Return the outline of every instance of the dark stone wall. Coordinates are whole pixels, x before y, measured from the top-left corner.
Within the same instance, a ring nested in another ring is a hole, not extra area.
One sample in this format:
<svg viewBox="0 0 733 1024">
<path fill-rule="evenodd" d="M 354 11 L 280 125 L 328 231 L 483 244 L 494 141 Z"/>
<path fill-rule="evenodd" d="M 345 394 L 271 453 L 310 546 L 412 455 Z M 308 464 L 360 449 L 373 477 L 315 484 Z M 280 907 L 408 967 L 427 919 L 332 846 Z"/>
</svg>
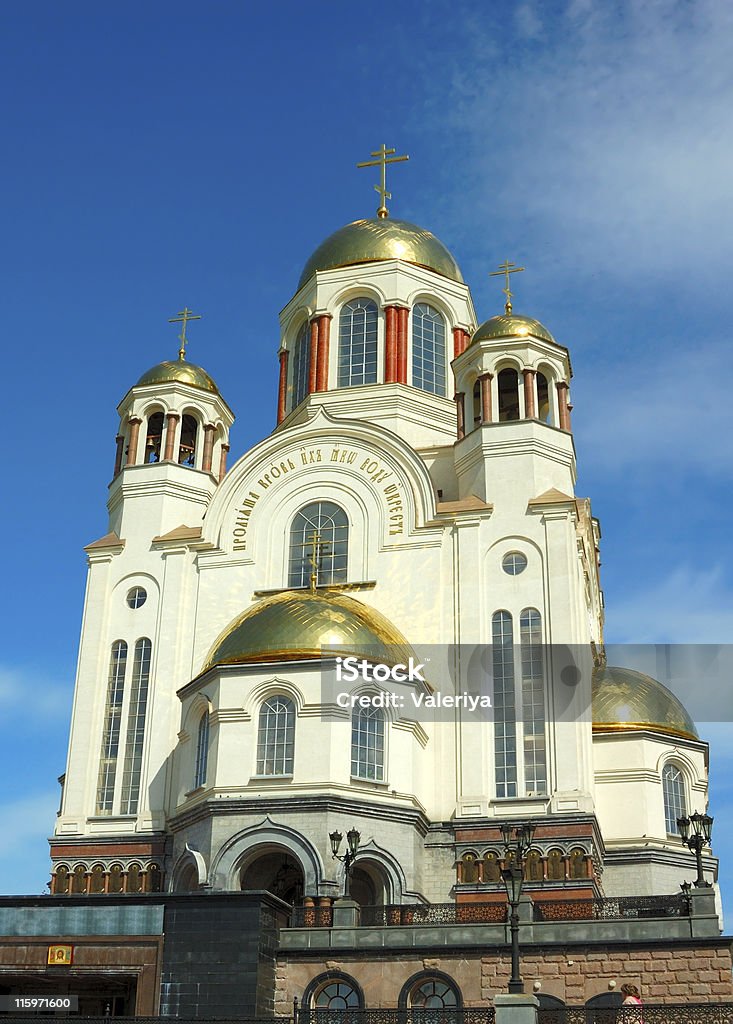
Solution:
<svg viewBox="0 0 733 1024">
<path fill-rule="evenodd" d="M 264 893 L 211 893 L 171 895 L 165 899 L 164 939 L 160 1015 L 188 1017 L 217 1017 L 253 1015 L 272 1016 L 274 1006 L 275 966 L 279 928 L 285 906 Z"/>
</svg>

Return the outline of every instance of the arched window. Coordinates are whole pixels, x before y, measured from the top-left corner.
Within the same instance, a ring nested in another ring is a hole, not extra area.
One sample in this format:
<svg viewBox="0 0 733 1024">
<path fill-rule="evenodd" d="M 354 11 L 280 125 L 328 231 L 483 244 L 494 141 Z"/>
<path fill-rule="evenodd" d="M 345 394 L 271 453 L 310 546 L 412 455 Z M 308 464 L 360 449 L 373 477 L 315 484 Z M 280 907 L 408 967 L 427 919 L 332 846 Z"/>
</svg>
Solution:
<svg viewBox="0 0 733 1024">
<path fill-rule="evenodd" d="M 499 421 L 506 421 L 518 420 L 520 416 L 519 395 L 519 383 L 517 371 L 511 368 L 505 368 L 498 373 L 498 387 Z"/>
<path fill-rule="evenodd" d="M 332 502 L 324 501 L 310 504 L 301 509 L 294 518 L 290 532 L 289 571 L 288 587 L 307 587 L 315 572 L 317 585 L 327 585 L 346 581 L 348 556 L 348 521 L 344 509 Z"/>
<path fill-rule="evenodd" d="M 662 773 L 662 781 L 666 830 L 669 835 L 678 836 L 677 819 L 687 815 L 685 792 L 684 777 L 680 769 L 671 762 L 664 766 Z"/>
<path fill-rule="evenodd" d="M 294 408 L 302 402 L 308 394 L 310 359 L 310 325 L 306 320 L 299 330 L 294 348 L 292 390 L 293 397 L 292 408 Z"/>
<path fill-rule="evenodd" d="M 160 867 L 160 865 L 155 862 L 151 862 L 147 868 L 147 884 L 146 889 L 150 892 L 162 892 L 162 873 Z"/>
<path fill-rule="evenodd" d="M 194 783 L 194 789 L 198 788 L 204 785 L 206 781 L 209 740 L 209 713 L 205 710 L 200 719 L 198 729 L 196 761 Z"/>
<path fill-rule="evenodd" d="M 111 814 L 113 809 L 120 727 L 124 692 L 124 681 L 128 647 L 126 643 L 120 640 L 115 642 L 112 646 L 108 677 L 108 682 L 98 778 L 96 809 L 98 815 Z"/>
<path fill-rule="evenodd" d="M 313 980 L 304 993 L 303 1006 L 309 1009 L 340 1011 L 347 1010 L 363 1010 L 363 996 L 356 982 L 348 976 L 330 972 Z"/>
<path fill-rule="evenodd" d="M 495 780 L 497 798 L 517 797 L 516 712 L 512 616 L 504 610 L 495 613 L 492 620 L 493 699 L 494 713 Z"/>
<path fill-rule="evenodd" d="M 257 761 L 257 774 L 267 776 L 288 776 L 293 774 L 294 754 L 295 708 L 292 700 L 284 696 L 278 695 L 269 698 L 264 702 L 260 710 L 259 719 Z"/>
<path fill-rule="evenodd" d="M 537 414 L 539 419 L 546 423 L 550 423 L 550 415 L 551 411 L 550 407 L 549 386 L 547 378 L 541 371 L 536 374 L 537 399 L 538 409 Z"/>
<path fill-rule="evenodd" d="M 128 712 L 127 733 L 122 783 L 121 814 L 136 814 L 138 810 L 140 789 L 143 748 L 150 670 L 152 644 L 148 638 L 140 638 L 135 643 L 129 708 Z"/>
<path fill-rule="evenodd" d="M 378 317 L 376 303 L 366 298 L 356 298 L 345 304 L 340 312 L 337 387 L 345 387 L 375 383 L 377 379 L 377 323 Z"/>
<path fill-rule="evenodd" d="M 416 303 L 412 313 L 412 386 L 437 395 L 446 396 L 446 371 L 445 326 L 443 318 L 437 310 L 425 303 Z"/>
<path fill-rule="evenodd" d="M 523 748 L 524 764 L 524 783 L 525 795 L 545 795 L 547 791 L 544 682 L 541 616 L 535 608 L 527 608 L 522 611 L 520 618 Z"/>
<path fill-rule="evenodd" d="M 403 989 L 399 998 L 400 1008 L 416 1010 L 449 1009 L 462 1009 L 462 1001 L 460 992 L 451 978 L 438 972 L 422 974 L 409 980 Z"/>
<path fill-rule="evenodd" d="M 472 403 L 473 413 L 473 427 L 474 429 L 480 426 L 482 422 L 481 386 L 480 381 L 476 380 L 473 387 Z"/>
<path fill-rule="evenodd" d="M 198 425 L 195 417 L 189 414 L 185 414 L 182 418 L 178 460 L 179 464 L 189 467 L 195 467 L 195 459 L 197 439 Z"/>
<path fill-rule="evenodd" d="M 150 416 L 148 420 L 145 453 L 144 457 L 146 463 L 155 463 L 161 460 L 162 435 L 163 431 L 163 412 L 157 412 Z"/>
<path fill-rule="evenodd" d="M 385 742 L 385 719 L 382 709 L 355 707 L 352 714 L 351 769 L 351 775 L 358 778 L 384 782 Z"/>
</svg>

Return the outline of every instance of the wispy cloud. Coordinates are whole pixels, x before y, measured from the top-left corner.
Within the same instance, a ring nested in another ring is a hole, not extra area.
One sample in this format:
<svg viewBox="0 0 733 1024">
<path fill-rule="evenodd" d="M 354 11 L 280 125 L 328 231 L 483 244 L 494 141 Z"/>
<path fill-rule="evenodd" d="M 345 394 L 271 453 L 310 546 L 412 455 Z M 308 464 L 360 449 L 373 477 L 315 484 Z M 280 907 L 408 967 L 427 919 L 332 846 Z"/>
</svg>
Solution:
<svg viewBox="0 0 733 1024">
<path fill-rule="evenodd" d="M 474 235 L 478 216 L 493 224 L 503 211 L 515 217 L 524 239 L 543 239 L 557 268 L 578 275 L 602 273 L 610 281 L 636 282 L 640 288 L 670 276 L 705 300 L 717 283 L 726 282 L 733 245 L 733 206 L 730 202 L 730 173 L 733 145 L 729 125 L 733 99 L 733 5 L 707 0 L 691 4 L 677 0 L 629 0 L 615 5 L 599 0 L 572 0 L 544 26 L 537 7 L 527 2 L 517 7 L 515 31 L 498 38 L 495 23 L 473 24 L 468 57 L 454 73 L 449 90 L 432 99 L 431 124 L 464 133 L 460 190 L 453 190 L 454 216 L 471 209 L 470 230 Z"/>
</svg>

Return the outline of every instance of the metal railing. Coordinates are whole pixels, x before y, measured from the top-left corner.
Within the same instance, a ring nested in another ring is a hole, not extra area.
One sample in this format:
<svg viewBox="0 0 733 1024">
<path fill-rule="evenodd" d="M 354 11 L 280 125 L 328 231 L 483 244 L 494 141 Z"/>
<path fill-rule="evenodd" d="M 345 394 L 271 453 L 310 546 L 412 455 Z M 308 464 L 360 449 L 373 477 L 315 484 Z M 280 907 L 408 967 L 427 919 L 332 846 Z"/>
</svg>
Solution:
<svg viewBox="0 0 733 1024">
<path fill-rule="evenodd" d="M 653 1004 L 644 1003 L 644 1006 L 582 1006 L 540 1007 L 538 1014 L 538 1024 L 733 1024 L 733 1003 L 709 1003 Z"/>
<path fill-rule="evenodd" d="M 599 898 L 579 898 L 572 900 L 536 900 L 533 904 L 533 921 L 609 920 L 676 917 L 688 917 L 690 912 L 688 899 L 682 894 Z"/>
<path fill-rule="evenodd" d="M 438 1009 L 377 1009 L 355 1010 L 304 1009 L 297 1010 L 296 1024 L 495 1024 L 495 1009 L 489 1006 L 479 1008 L 459 1009 L 448 1008 Z"/>
<path fill-rule="evenodd" d="M 501 902 L 483 903 L 415 904 L 370 906 L 361 907 L 360 922 L 361 926 L 381 927 L 394 926 L 479 923 L 502 923 L 506 921 L 506 902 Z M 290 927 L 329 928 L 333 926 L 333 907 L 294 907 L 290 919 Z"/>
</svg>

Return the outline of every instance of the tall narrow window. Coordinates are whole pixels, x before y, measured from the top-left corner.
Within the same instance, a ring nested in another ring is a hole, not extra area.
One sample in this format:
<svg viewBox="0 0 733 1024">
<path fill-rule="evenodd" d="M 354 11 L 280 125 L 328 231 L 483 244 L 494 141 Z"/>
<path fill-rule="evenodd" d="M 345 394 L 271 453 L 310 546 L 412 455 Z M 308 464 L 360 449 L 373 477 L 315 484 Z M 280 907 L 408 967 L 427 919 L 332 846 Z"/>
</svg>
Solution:
<svg viewBox="0 0 733 1024">
<path fill-rule="evenodd" d="M 516 370 L 509 368 L 499 371 L 498 379 L 499 421 L 506 421 L 518 420 L 520 415 L 518 374 Z"/>
<path fill-rule="evenodd" d="M 536 609 L 528 608 L 521 612 L 520 622 L 522 714 L 525 795 L 545 795 L 547 791 L 544 682 L 541 615 Z"/>
<path fill-rule="evenodd" d="M 127 727 L 126 745 L 122 784 L 121 814 L 137 814 L 139 801 L 144 737 L 152 645 L 148 638 L 140 638 L 135 643 Z"/>
<path fill-rule="evenodd" d="M 377 378 L 377 305 L 367 298 L 357 298 L 345 304 L 341 311 L 339 323 L 338 376 L 338 387 L 376 383 Z"/>
<path fill-rule="evenodd" d="M 425 303 L 416 303 L 412 313 L 412 386 L 437 395 L 446 396 L 446 377 L 445 326 L 443 318 L 437 310 Z"/>
<path fill-rule="evenodd" d="M 189 414 L 182 416 L 178 463 L 188 467 L 194 467 L 196 450 L 198 425 L 196 419 Z"/>
<path fill-rule="evenodd" d="M 310 358 L 310 325 L 306 320 L 298 333 L 294 348 L 293 371 L 293 395 L 292 408 L 294 408 L 304 400 L 308 393 L 308 389 Z"/>
<path fill-rule="evenodd" d="M 346 581 L 348 556 L 348 521 L 344 509 L 332 502 L 323 501 L 307 505 L 296 514 L 290 532 L 288 587 L 305 587 L 309 585 L 314 573 L 317 585 L 327 585 Z"/>
<path fill-rule="evenodd" d="M 512 616 L 506 611 L 497 611 L 492 618 L 492 651 L 493 665 L 495 776 L 497 798 L 516 797 L 517 791 L 516 711 Z"/>
<path fill-rule="evenodd" d="M 270 698 L 264 702 L 260 710 L 259 719 L 257 761 L 257 774 L 268 776 L 292 775 L 294 762 L 295 707 L 291 699 L 278 695 Z"/>
<path fill-rule="evenodd" d="M 482 421 L 481 394 L 481 385 L 478 380 L 474 383 L 473 392 L 473 428 L 477 428 L 481 425 Z"/>
<path fill-rule="evenodd" d="M 352 715 L 351 766 L 351 773 L 353 777 L 375 781 L 384 781 L 385 721 L 383 712 L 378 708 L 355 708 Z"/>
<path fill-rule="evenodd" d="M 209 713 L 207 711 L 202 714 L 198 728 L 197 748 L 195 772 L 194 785 L 195 789 L 204 785 L 206 781 L 209 741 Z"/>
<path fill-rule="evenodd" d="M 669 763 L 663 767 L 662 776 L 663 794 L 666 829 L 667 833 L 674 836 L 678 835 L 677 819 L 687 815 L 686 806 L 684 776 L 676 765 Z"/>
<path fill-rule="evenodd" d="M 161 453 L 163 426 L 163 412 L 157 412 L 150 416 L 148 420 L 145 453 L 145 463 L 155 463 L 161 460 Z"/>
<path fill-rule="evenodd" d="M 536 376 L 538 414 L 538 418 L 545 423 L 550 423 L 550 410 L 549 387 L 547 377 L 539 371 Z"/>
<path fill-rule="evenodd" d="M 108 683 L 100 758 L 97 791 L 96 814 L 112 814 L 113 809 L 120 728 L 124 691 L 124 683 L 128 646 L 124 641 L 116 641 L 112 646 L 108 677 Z"/>
</svg>

